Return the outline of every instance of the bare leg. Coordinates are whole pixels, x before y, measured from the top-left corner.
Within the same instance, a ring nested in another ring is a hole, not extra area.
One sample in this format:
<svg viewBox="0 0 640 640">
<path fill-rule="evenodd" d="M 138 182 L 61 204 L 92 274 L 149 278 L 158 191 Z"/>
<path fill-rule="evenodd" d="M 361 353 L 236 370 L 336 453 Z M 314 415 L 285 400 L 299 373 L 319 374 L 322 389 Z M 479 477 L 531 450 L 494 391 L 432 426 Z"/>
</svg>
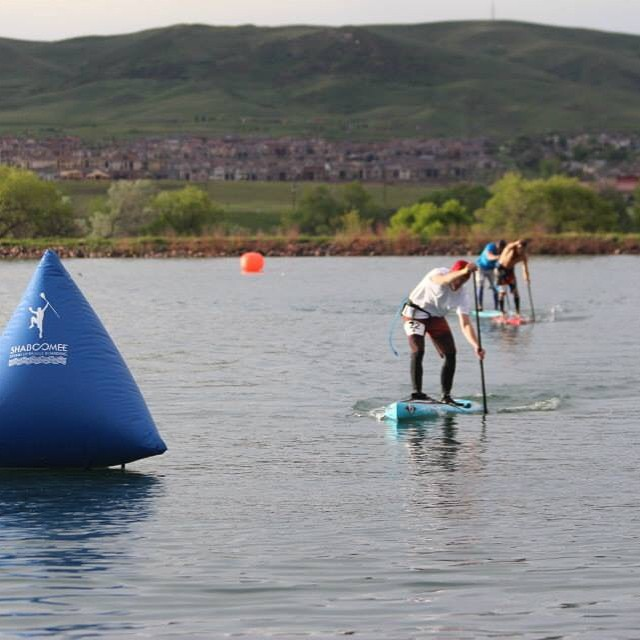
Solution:
<svg viewBox="0 0 640 640">
<path fill-rule="evenodd" d="M 499 302 L 499 308 L 502 314 L 506 313 L 505 312 L 505 298 L 506 294 L 504 290 L 500 289 L 498 298 Z"/>
</svg>

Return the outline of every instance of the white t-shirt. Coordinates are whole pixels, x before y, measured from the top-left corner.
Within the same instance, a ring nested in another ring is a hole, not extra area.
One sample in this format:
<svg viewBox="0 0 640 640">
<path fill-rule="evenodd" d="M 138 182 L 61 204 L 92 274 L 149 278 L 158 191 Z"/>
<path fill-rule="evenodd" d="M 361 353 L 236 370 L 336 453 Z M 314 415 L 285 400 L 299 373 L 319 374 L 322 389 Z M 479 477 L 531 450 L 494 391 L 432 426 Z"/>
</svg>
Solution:
<svg viewBox="0 0 640 640">
<path fill-rule="evenodd" d="M 436 275 L 446 275 L 451 271 L 446 268 L 435 268 L 429 272 L 411 292 L 409 298 L 414 304 L 427 311 L 431 316 L 444 317 L 450 309 L 456 308 L 458 314 L 469 314 L 469 300 L 464 286 L 460 287 L 457 291 L 453 291 L 449 285 L 436 284 L 431 278 Z M 416 310 L 414 317 L 419 318 L 422 314 Z"/>
</svg>

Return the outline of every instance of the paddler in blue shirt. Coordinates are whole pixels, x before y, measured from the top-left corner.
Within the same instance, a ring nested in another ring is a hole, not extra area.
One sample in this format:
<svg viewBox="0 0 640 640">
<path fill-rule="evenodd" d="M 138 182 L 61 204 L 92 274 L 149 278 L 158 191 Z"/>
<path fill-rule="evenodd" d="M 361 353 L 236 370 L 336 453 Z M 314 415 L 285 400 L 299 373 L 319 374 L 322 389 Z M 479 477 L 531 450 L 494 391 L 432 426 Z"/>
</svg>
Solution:
<svg viewBox="0 0 640 640">
<path fill-rule="evenodd" d="M 458 405 L 450 396 L 456 367 L 456 348 L 453 336 L 445 317 L 448 311 L 456 308 L 462 332 L 479 359 L 484 359 L 485 352 L 479 345 L 477 337 L 469 317 L 469 298 L 463 286 L 477 269 L 476 265 L 460 259 L 450 269 L 438 268 L 431 270 L 411 292 L 408 301 L 402 309 L 402 316 L 411 351 L 411 378 L 413 389 L 411 400 L 433 400 L 422 392 L 423 362 L 425 350 L 425 335 L 428 334 L 439 354 L 444 360 L 441 370 L 441 402 Z"/>
<path fill-rule="evenodd" d="M 496 285 L 496 270 L 501 253 L 506 245 L 505 240 L 500 240 L 496 243 L 492 242 L 486 245 L 476 261 L 478 268 L 476 275 L 477 288 L 478 292 L 478 309 L 482 310 L 483 306 L 484 280 L 488 280 L 490 289 L 492 290 L 494 298 L 494 309 L 499 309 L 498 289 Z"/>
</svg>

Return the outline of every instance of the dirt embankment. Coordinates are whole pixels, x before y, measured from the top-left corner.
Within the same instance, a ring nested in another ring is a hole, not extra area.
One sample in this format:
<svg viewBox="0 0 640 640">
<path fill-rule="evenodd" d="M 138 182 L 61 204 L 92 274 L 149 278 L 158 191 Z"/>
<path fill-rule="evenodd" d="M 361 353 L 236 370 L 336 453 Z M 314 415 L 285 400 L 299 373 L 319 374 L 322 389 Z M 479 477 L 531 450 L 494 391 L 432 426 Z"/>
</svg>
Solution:
<svg viewBox="0 0 640 640">
<path fill-rule="evenodd" d="M 62 258 L 90 258 L 113 257 L 170 258 L 235 257 L 249 251 L 257 251 L 267 256 L 385 256 L 438 255 L 473 255 L 479 253 L 485 244 L 493 239 L 480 237 L 466 238 L 435 238 L 426 243 L 411 237 L 390 239 L 373 236 L 361 237 L 311 238 L 258 237 L 254 238 L 164 238 L 120 239 L 107 241 L 73 240 L 26 241 L 4 242 L 0 245 L 0 259 L 38 259 L 47 248 L 54 249 Z M 539 236 L 530 239 L 530 253 L 534 255 L 640 255 L 640 235 L 616 235 L 606 236 L 576 235 L 572 236 Z"/>
</svg>

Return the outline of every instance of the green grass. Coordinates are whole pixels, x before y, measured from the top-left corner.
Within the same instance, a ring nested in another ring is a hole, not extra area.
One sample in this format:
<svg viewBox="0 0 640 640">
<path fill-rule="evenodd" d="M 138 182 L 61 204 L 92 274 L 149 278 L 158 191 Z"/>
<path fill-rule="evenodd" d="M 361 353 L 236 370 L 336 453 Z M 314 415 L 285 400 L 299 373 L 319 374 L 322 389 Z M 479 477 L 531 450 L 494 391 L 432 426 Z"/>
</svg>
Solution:
<svg viewBox="0 0 640 640">
<path fill-rule="evenodd" d="M 88 138 L 176 133 L 262 135 L 370 139 L 410 137 L 487 135 L 501 137 L 555 131 L 637 130 L 640 119 L 640 37 L 512 22 L 451 22 L 415 25 L 383 25 L 334 28 L 301 26 L 272 28 L 243 27 L 231 28 L 184 25 L 126 35 L 42 43 L 0 40 L 3 54 L 0 64 L 0 133 L 28 133 L 34 135 L 78 134 Z"/>
</svg>

